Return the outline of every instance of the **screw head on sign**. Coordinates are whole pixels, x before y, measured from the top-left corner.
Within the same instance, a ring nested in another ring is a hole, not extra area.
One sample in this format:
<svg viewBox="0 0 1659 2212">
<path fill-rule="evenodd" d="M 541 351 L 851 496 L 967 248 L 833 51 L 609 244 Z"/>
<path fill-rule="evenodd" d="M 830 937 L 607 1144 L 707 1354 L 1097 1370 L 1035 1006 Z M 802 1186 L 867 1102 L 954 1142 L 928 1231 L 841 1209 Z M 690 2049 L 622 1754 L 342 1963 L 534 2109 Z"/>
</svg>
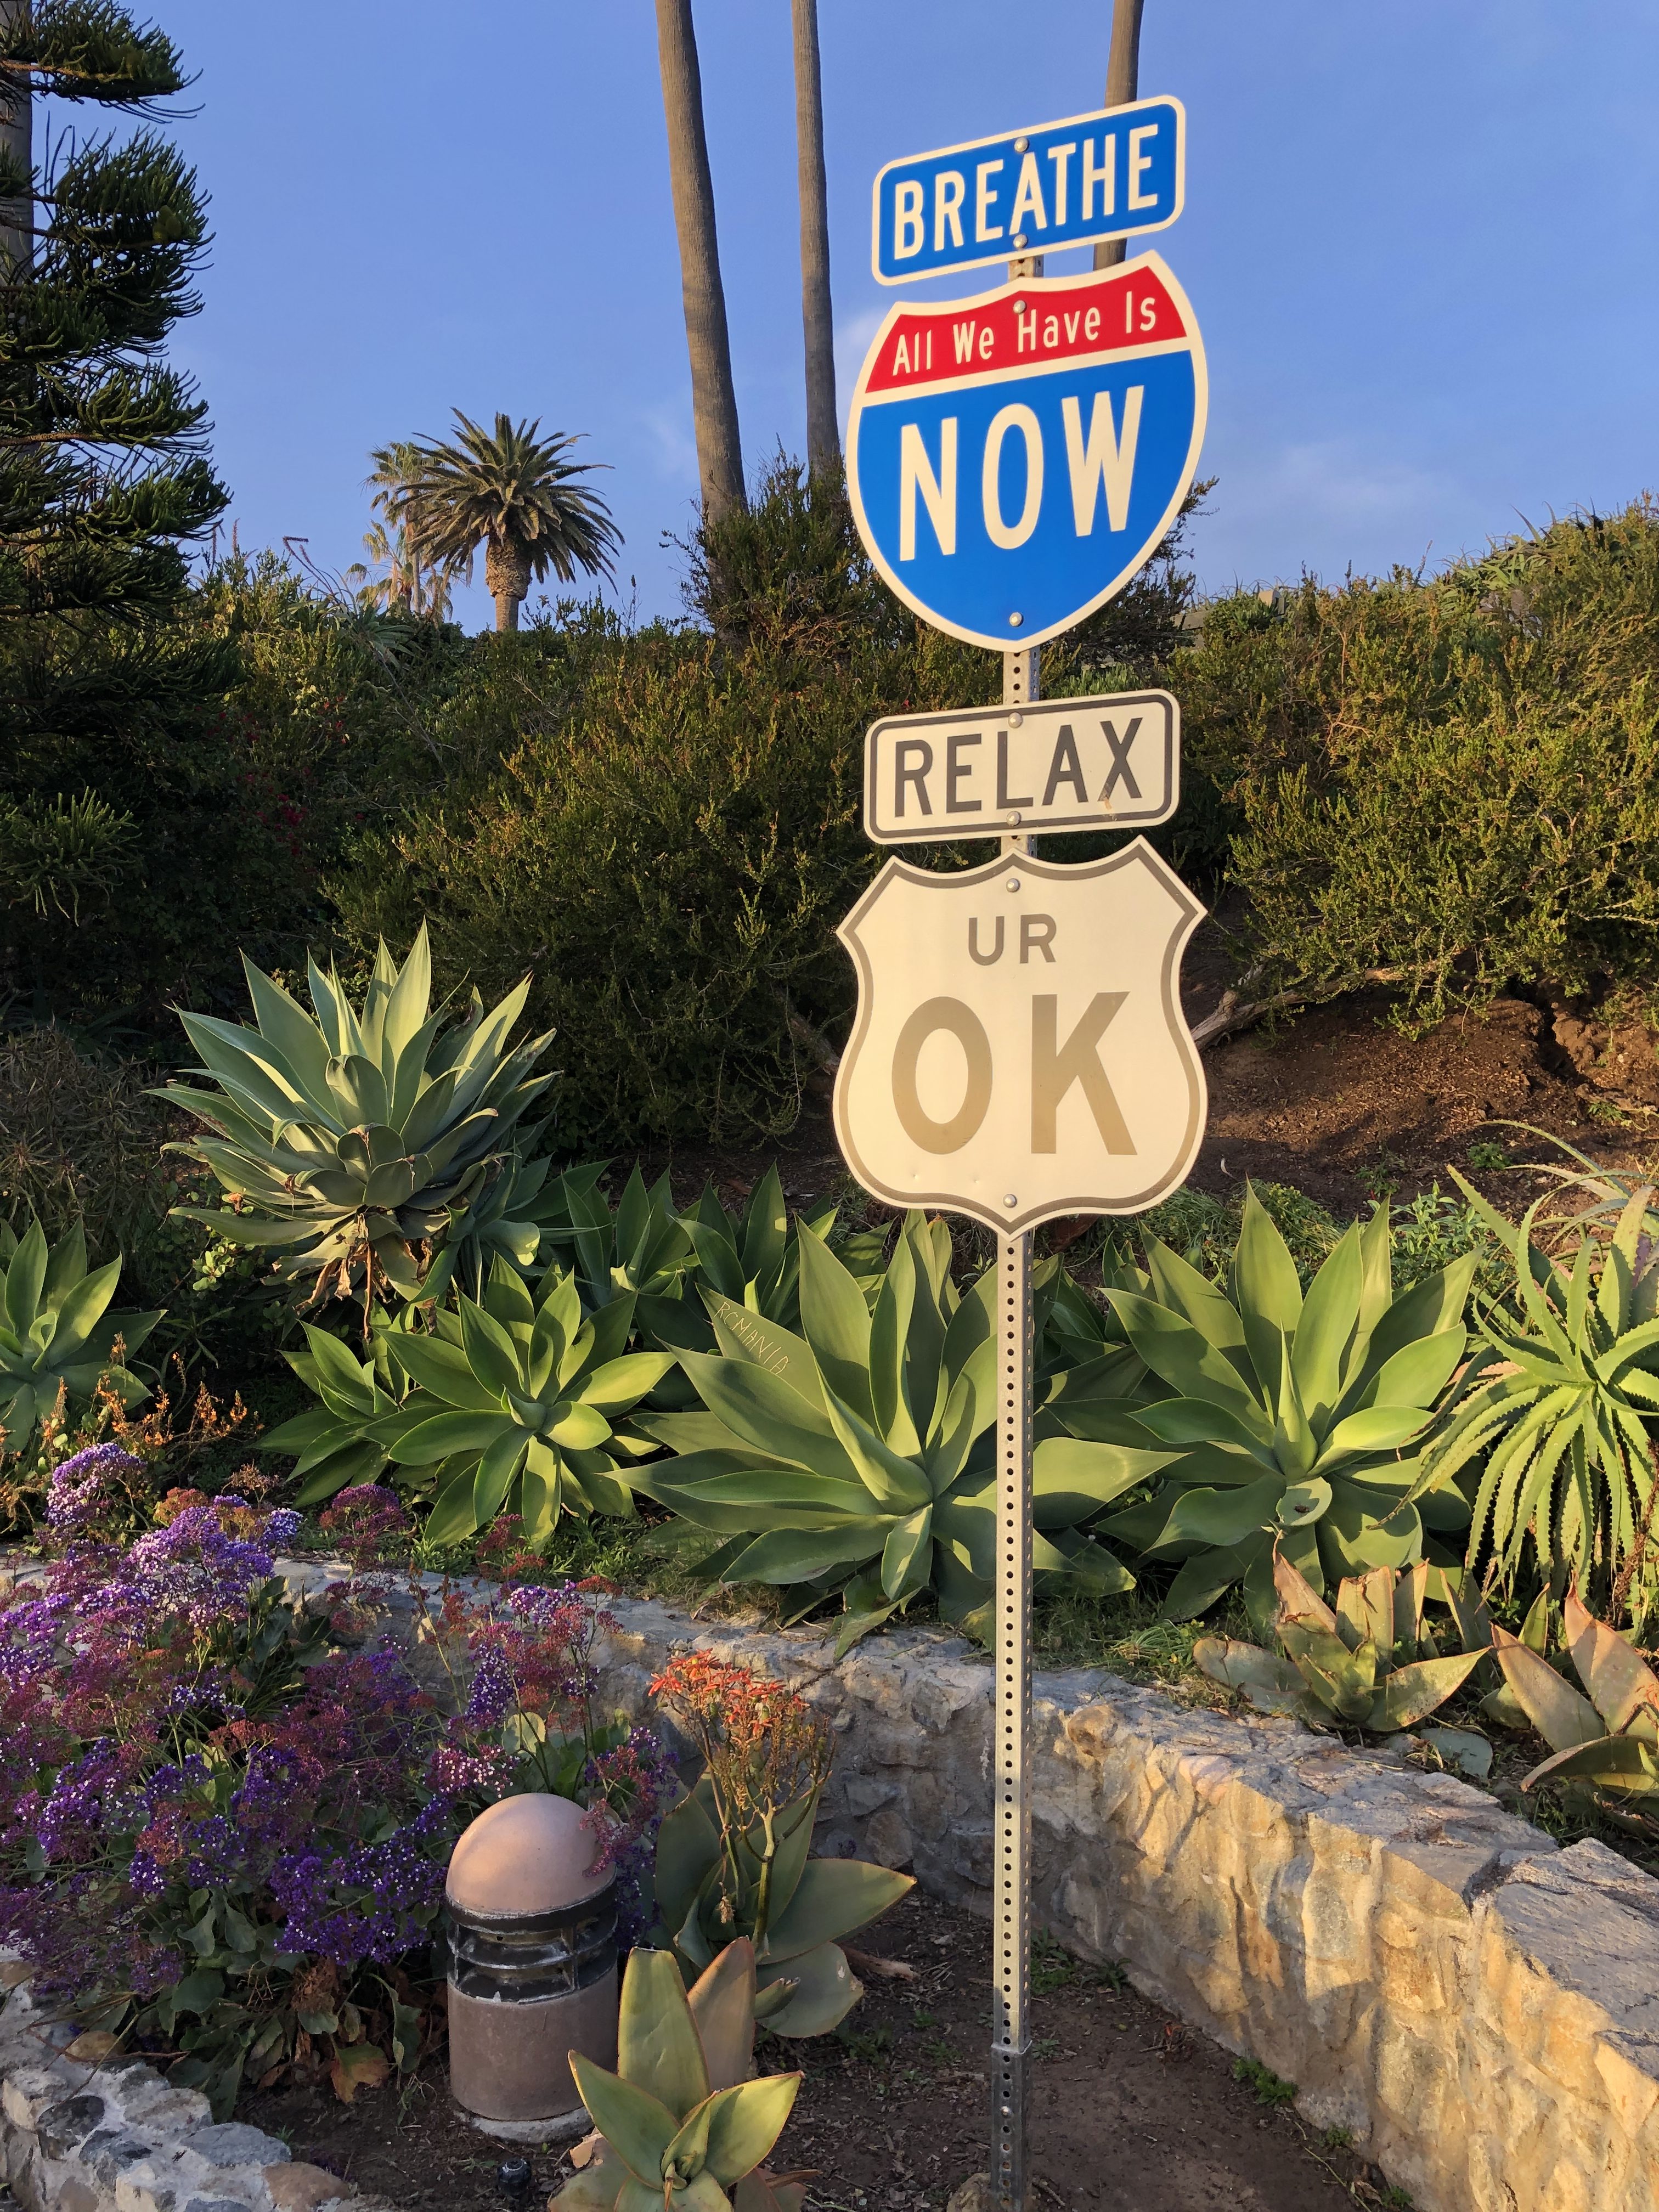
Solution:
<svg viewBox="0 0 1659 2212">
<path fill-rule="evenodd" d="M 1015 140 L 1014 151 L 1023 154 L 1028 150 L 1028 140 L 1021 136 Z"/>
<path fill-rule="evenodd" d="M 1016 313 L 1024 312 L 1025 305 L 1024 300 L 1017 300 L 1012 303 L 1013 309 Z"/>
<path fill-rule="evenodd" d="M 1023 251 L 1026 246 L 1028 242 L 1025 234 L 1015 234 L 1012 242 L 1015 247 Z"/>
<path fill-rule="evenodd" d="M 1006 1207 L 1012 1208 L 1017 1206 L 1018 1201 L 1016 1194 L 1009 1194 L 1005 1195 L 1003 1202 Z"/>
<path fill-rule="evenodd" d="M 1023 714 L 1016 710 L 1010 716 L 1010 727 L 1019 727 L 1023 726 Z"/>
<path fill-rule="evenodd" d="M 1023 613 L 1017 611 L 1011 613 L 1008 618 L 1011 628 L 1018 628 L 1023 625 Z"/>
<path fill-rule="evenodd" d="M 1016 877 L 1011 877 L 1006 880 L 1006 888 L 1009 892 L 1018 892 L 1020 888 L 1020 879 Z"/>
<path fill-rule="evenodd" d="M 1022 817 L 1018 811 L 1012 811 L 1008 813 L 1006 818 L 1009 826 L 1018 826 Z"/>
</svg>

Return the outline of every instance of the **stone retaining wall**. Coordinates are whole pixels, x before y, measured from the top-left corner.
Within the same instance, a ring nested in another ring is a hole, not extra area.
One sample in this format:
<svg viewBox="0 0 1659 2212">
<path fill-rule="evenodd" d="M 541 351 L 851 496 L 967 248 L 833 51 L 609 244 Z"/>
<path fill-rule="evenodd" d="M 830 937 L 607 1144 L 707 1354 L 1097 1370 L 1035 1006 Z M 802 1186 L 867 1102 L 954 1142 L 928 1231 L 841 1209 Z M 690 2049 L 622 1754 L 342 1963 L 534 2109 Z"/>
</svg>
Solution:
<svg viewBox="0 0 1659 2212">
<path fill-rule="evenodd" d="M 1659 2212 L 1659 1882 L 1594 1842 L 1565 1850 L 1471 1786 L 1378 1753 L 1354 1753 L 1286 1720 L 1231 1719 L 1089 1671 L 1037 1678 L 1033 1837 L 1036 1918 L 1084 1957 L 1121 1961 L 1137 1986 L 1223 2043 L 1298 2084 L 1298 2106 L 1317 2124 L 1340 2124 L 1425 2212 Z M 765 1668 L 827 1711 L 840 1739 L 820 1847 L 910 1867 L 930 1893 L 989 1914 L 991 1671 L 962 1641 L 926 1628 L 873 1636 L 839 1663 L 821 1634 L 702 1623 L 650 1601 L 615 1601 L 618 1627 L 601 1652 L 606 1703 L 641 1716 L 652 1674 L 673 1653 L 696 1645 Z M 37 2021 L 20 1990 L 0 2017 L 5 2167 L 27 2212 L 315 2212 L 337 2185 L 247 2129 L 213 2129 L 196 2093 L 172 2091 L 136 2062 L 96 2070 L 64 2055 L 70 2031 Z M 283 1563 L 296 1597 L 343 1572 L 310 1561 Z"/>
<path fill-rule="evenodd" d="M 0 2010 L 0 2175 L 26 2212 L 372 2212 L 371 2203 L 320 2167 L 294 2160 L 282 2141 L 246 2124 L 213 2124 L 207 2099 L 196 2090 L 172 2088 L 149 2065 L 132 2057 L 100 2063 L 76 2056 L 75 2027 L 37 2009 L 27 1988 L 17 1988 Z"/>
<path fill-rule="evenodd" d="M 1298 2106 L 1318 2124 L 1341 2124 L 1424 2212 L 1650 2212 L 1659 2207 L 1659 1882 L 1593 1841 L 1565 1849 L 1468 1784 L 1379 1753 L 1356 1753 L 1286 1719 L 1232 1719 L 1090 1671 L 1038 1676 L 1035 1696 L 1034 1875 L 1036 1917 L 1084 1957 L 1121 1961 L 1135 1985 L 1221 2042 L 1298 2084 Z M 620 1629 L 604 1653 L 606 1692 L 631 1714 L 644 1712 L 649 1677 L 674 1651 L 697 1645 L 761 1665 L 829 1711 L 840 1736 L 822 1846 L 911 1867 L 927 1891 L 989 1915 L 991 1669 L 961 1641 L 928 1629 L 873 1635 L 838 1665 L 824 1637 L 698 1623 L 656 1603 L 614 1601 Z"/>
</svg>

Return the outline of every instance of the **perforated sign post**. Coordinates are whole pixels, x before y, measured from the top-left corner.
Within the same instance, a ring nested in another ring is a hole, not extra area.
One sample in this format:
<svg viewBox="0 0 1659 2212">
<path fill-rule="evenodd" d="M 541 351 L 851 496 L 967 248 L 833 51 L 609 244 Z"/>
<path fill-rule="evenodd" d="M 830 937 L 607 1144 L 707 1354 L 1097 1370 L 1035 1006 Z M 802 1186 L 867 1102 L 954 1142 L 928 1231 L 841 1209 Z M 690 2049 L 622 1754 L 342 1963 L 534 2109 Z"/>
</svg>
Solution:
<svg viewBox="0 0 1659 2212">
<path fill-rule="evenodd" d="M 1108 601 L 1154 551 L 1178 513 L 1196 471 L 1208 398 L 1202 343 L 1186 295 L 1155 253 L 1073 277 L 1045 279 L 1039 250 L 1161 228 L 1181 212 L 1185 123 L 1178 101 L 1154 100 L 890 164 L 876 181 L 872 264 L 884 283 L 975 265 L 1011 251 L 1007 284 L 974 301 L 893 307 L 870 347 L 851 405 L 846 459 L 854 515 L 870 558 L 896 594 L 934 627 L 1003 653 L 1003 707 L 879 721 L 867 734 L 865 829 L 878 844 L 999 836 L 1000 859 L 950 875 L 890 858 L 839 932 L 858 968 L 859 1015 L 836 1078 L 836 1125 L 847 1160 L 863 1187 L 891 1203 L 958 1210 L 995 1227 L 998 1251 L 992 2179 L 1000 2207 L 1025 2212 L 1030 2002 L 1030 1806 L 1033 1228 L 1059 1214 L 1142 1211 L 1184 1179 L 1204 1131 L 1205 1081 L 1179 1003 L 1180 956 L 1203 910 L 1143 838 L 1084 866 L 1036 857 L 1032 833 L 1147 824 L 1169 818 L 1178 797 L 1179 710 L 1161 691 L 1039 702 L 1039 646 Z"/>
</svg>

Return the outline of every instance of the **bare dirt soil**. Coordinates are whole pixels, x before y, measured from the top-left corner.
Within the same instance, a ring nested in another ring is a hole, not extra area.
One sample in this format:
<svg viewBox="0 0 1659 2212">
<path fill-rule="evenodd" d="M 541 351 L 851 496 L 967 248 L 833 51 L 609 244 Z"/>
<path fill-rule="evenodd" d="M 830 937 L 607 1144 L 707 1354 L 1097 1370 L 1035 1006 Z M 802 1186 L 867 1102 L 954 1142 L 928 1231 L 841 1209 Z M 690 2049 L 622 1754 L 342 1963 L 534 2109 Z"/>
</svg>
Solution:
<svg viewBox="0 0 1659 2212">
<path fill-rule="evenodd" d="M 1329 2145 L 1283 2100 L 1284 2087 L 1235 2079 L 1231 2057 L 1127 1987 L 1115 1969 L 1094 1969 L 1050 1948 L 1037 1953 L 1031 2136 L 1034 2205 L 1172 2212 L 1335 2212 L 1340 2205 L 1404 2202 L 1354 2153 Z M 769 2164 L 776 2171 L 817 2168 L 807 2200 L 814 2212 L 939 2212 L 962 2180 L 988 2166 L 987 2053 L 990 2010 L 990 1937 L 987 1924 L 916 1893 L 867 1933 L 872 1948 L 914 1968 L 914 1980 L 866 1979 L 866 1994 L 838 2036 L 799 2045 L 763 2038 L 760 2061 L 766 2070 L 805 2069 L 795 2116 Z M 444 2212 L 500 2212 L 509 2203 L 495 2176 L 508 2150 L 471 2130 L 449 2104 L 441 2059 L 429 2062 L 410 2089 L 362 2093 L 354 2108 L 339 2106 L 325 2084 L 246 2096 L 237 2115 L 287 2136 L 294 2152 L 407 2208 L 442 2207 Z M 571 2170 L 557 2146 L 530 2151 L 534 2183 L 519 2203 L 536 2209 Z"/>
</svg>

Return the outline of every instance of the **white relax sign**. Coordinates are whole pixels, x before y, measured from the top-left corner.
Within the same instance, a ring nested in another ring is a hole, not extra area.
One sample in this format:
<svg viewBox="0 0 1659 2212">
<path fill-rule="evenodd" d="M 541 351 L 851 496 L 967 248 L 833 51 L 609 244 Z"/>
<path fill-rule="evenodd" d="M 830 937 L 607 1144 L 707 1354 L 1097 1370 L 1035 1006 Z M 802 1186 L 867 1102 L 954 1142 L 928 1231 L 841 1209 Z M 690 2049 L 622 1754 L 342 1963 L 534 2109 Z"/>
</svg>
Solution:
<svg viewBox="0 0 1659 2212">
<path fill-rule="evenodd" d="M 1170 819 L 1178 804 L 1179 707 L 1170 693 L 1146 691 L 884 719 L 870 727 L 866 745 L 865 832 L 876 843 L 940 841 L 1024 831 L 1145 827 Z"/>
<path fill-rule="evenodd" d="M 890 860 L 839 929 L 859 970 L 858 1020 L 837 1075 L 834 1114 L 840 1145 L 861 1185 L 895 1205 L 953 1208 L 1012 1233 L 1068 1212 L 1126 1213 L 1146 1209 L 1183 1181 L 1201 1138 L 1206 1100 L 1202 1070 L 1179 1005 L 1180 954 L 1205 910 L 1143 838 L 1094 864 L 1063 866 L 1019 854 L 972 871 L 945 875 Z"/>
</svg>

